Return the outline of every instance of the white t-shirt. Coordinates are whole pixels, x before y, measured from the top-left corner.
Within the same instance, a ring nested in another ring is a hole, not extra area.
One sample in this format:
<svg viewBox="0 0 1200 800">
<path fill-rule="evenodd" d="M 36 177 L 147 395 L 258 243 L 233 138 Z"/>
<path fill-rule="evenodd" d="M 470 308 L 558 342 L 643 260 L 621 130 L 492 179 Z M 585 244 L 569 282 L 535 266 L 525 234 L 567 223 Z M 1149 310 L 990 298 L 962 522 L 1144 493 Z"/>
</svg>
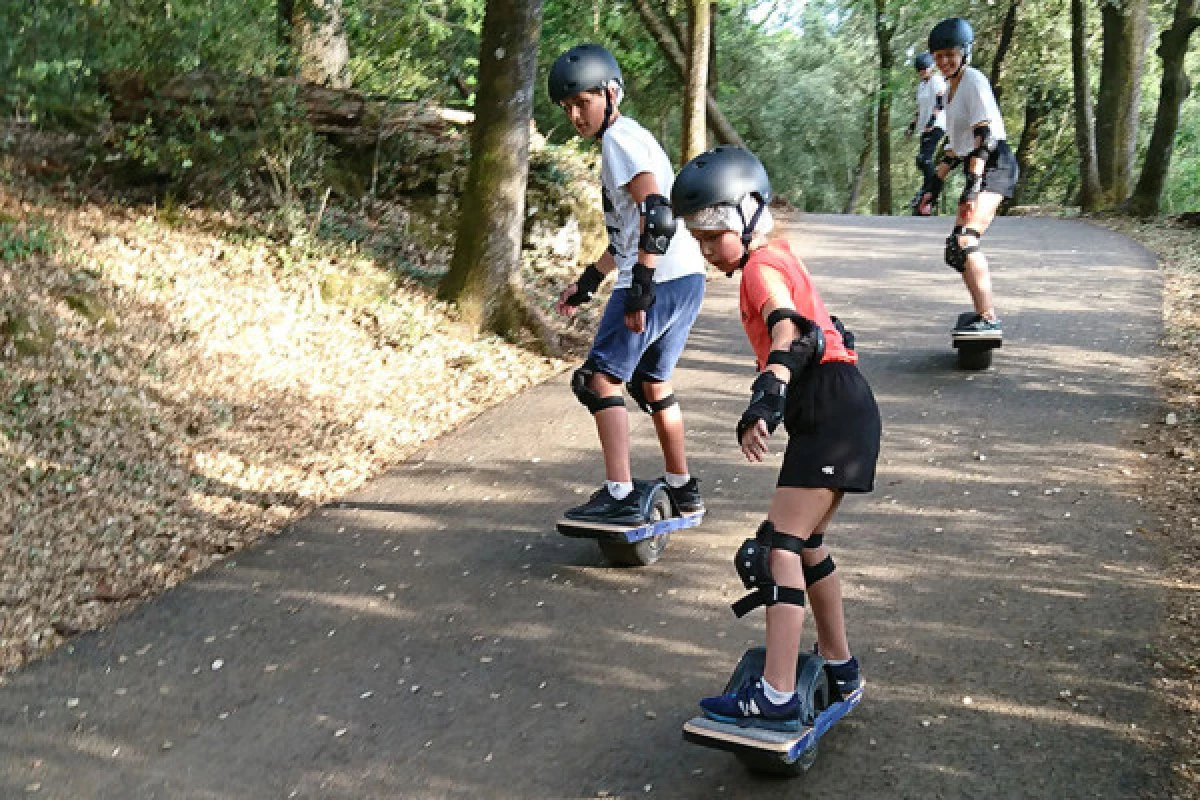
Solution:
<svg viewBox="0 0 1200 800">
<path fill-rule="evenodd" d="M 938 111 L 933 126 L 946 130 L 946 116 L 944 108 L 944 99 L 947 92 L 947 85 L 945 80 L 939 73 L 932 73 L 929 79 L 920 81 L 916 89 L 917 112 L 917 120 L 916 131 L 919 133 L 925 130 L 936 106 L 936 98 L 938 94 L 943 95 L 943 109 Z"/>
<path fill-rule="evenodd" d="M 979 70 L 966 66 L 956 91 L 948 99 L 946 111 L 947 119 L 948 147 L 957 157 L 966 158 L 975 147 L 974 127 L 986 121 L 995 140 L 1007 139 L 1002 116 L 987 78 Z"/>
<path fill-rule="evenodd" d="M 638 243 L 641 233 L 641 212 L 627 186 L 634 177 L 643 172 L 654 175 L 660 194 L 669 198 L 674 178 L 674 172 L 668 157 L 652 134 L 630 117 L 621 116 L 603 133 L 601 174 L 605 222 L 612 251 L 619 270 L 614 288 L 628 288 L 632 281 L 632 269 L 638 260 Z M 666 254 L 655 258 L 654 283 L 663 283 L 686 275 L 706 272 L 705 262 L 697 243 L 680 219 Z"/>
</svg>

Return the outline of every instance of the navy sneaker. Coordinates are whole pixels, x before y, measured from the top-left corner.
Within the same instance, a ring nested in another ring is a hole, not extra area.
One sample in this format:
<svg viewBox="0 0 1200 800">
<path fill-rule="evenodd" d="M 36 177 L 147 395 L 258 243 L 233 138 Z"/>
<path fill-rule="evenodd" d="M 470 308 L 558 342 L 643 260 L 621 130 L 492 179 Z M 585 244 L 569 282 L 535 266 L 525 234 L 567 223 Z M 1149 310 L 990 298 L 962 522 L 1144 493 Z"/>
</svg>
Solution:
<svg viewBox="0 0 1200 800">
<path fill-rule="evenodd" d="M 686 514 L 704 511 L 705 507 L 698 488 L 698 481 L 695 476 L 691 476 L 687 484 L 678 488 L 673 487 L 664 480 L 669 494 L 680 513 Z"/>
<path fill-rule="evenodd" d="M 999 319 L 989 320 L 980 315 L 976 314 L 970 322 L 954 330 L 953 334 L 955 338 L 999 339 L 1003 337 L 1002 327 Z"/>
<path fill-rule="evenodd" d="M 639 494 L 636 489 L 620 501 L 610 495 L 606 484 L 591 495 L 589 501 L 565 511 L 564 515 L 565 519 L 616 525 L 638 526 L 648 522 L 642 511 L 639 499 Z"/>
<path fill-rule="evenodd" d="M 706 717 L 716 721 L 746 727 L 752 727 L 784 732 L 799 732 L 803 727 L 800 719 L 801 705 L 799 697 L 794 693 L 789 701 L 782 705 L 775 705 L 766 698 L 762 685 L 762 680 L 758 679 L 731 693 L 702 699 L 699 704 Z"/>
<path fill-rule="evenodd" d="M 845 664 L 839 665 L 827 664 L 828 673 L 835 683 L 838 690 L 843 697 L 849 696 L 862 685 L 861 673 L 858 661 L 854 656 Z"/>
</svg>

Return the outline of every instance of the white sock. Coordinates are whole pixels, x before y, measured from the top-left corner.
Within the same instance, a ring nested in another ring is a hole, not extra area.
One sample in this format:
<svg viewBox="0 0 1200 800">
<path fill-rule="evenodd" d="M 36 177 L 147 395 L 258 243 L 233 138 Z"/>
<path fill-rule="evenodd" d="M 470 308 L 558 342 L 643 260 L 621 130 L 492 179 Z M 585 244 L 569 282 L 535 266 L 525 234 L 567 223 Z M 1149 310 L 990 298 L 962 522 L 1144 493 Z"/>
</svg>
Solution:
<svg viewBox="0 0 1200 800">
<path fill-rule="evenodd" d="M 664 472 L 664 477 L 667 484 L 672 488 L 681 488 L 687 484 L 691 479 L 690 474 L 684 474 L 682 475 L 668 472 Z"/>
<path fill-rule="evenodd" d="M 609 493 L 615 500 L 623 500 L 632 493 L 634 486 L 632 482 L 606 481 L 606 486 Z"/>
<path fill-rule="evenodd" d="M 790 701 L 795 693 L 794 691 L 788 692 L 783 692 L 776 689 L 768 683 L 764 676 L 762 680 L 762 685 L 765 697 L 771 703 L 776 706 L 783 705 Z"/>
</svg>

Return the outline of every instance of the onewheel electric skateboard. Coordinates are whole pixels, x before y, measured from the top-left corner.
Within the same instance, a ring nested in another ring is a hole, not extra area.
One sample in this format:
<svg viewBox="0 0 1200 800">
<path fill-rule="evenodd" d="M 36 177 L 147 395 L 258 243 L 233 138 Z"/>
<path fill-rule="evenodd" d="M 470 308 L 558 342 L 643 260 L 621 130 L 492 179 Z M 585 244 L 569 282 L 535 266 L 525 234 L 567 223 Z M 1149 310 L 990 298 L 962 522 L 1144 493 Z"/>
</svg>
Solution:
<svg viewBox="0 0 1200 800">
<path fill-rule="evenodd" d="M 782 732 L 718 721 L 702 715 L 692 718 L 683 727 L 683 739 L 695 744 L 731 752 L 751 771 L 776 775 L 793 776 L 804 774 L 815 762 L 818 751 L 818 740 L 862 700 L 864 686 L 860 686 L 846 697 L 841 696 L 828 673 L 824 659 L 818 655 L 801 653 L 797 666 L 797 690 L 802 702 L 800 730 L 793 732 Z M 734 671 L 724 691 L 733 692 L 745 683 L 756 680 L 762 675 L 765 663 L 765 648 L 757 647 L 746 651 Z"/>
<path fill-rule="evenodd" d="M 992 361 L 992 350 L 1002 346 L 1002 338 L 998 336 L 982 336 L 967 334 L 964 329 L 976 318 L 976 313 L 972 311 L 960 313 L 952 337 L 952 345 L 957 351 L 957 363 L 960 368 L 966 370 L 983 370 L 988 368 Z"/>
<path fill-rule="evenodd" d="M 634 479 L 634 492 L 639 498 L 643 517 L 650 521 L 639 525 L 619 525 L 565 517 L 558 520 L 555 527 L 563 535 L 576 538 L 591 538 L 596 540 L 603 554 L 611 563 L 621 566 L 644 566 L 652 564 L 660 558 L 667 545 L 670 535 L 674 531 L 699 525 L 703 519 L 704 511 L 681 513 L 673 503 L 665 483 L 660 480 L 647 481 Z"/>
</svg>

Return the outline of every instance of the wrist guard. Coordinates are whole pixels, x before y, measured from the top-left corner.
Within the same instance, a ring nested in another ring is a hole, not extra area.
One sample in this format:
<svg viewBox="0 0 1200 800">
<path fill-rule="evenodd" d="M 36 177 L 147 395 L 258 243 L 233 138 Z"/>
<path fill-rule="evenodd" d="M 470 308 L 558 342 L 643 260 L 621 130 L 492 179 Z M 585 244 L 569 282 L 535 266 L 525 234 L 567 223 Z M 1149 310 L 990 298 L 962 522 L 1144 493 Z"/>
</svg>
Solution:
<svg viewBox="0 0 1200 800">
<path fill-rule="evenodd" d="M 629 313 L 648 310 L 655 303 L 655 286 L 653 280 L 653 269 L 639 262 L 633 266 L 632 275 L 632 283 L 627 292 L 624 303 L 624 312 Z"/>
<path fill-rule="evenodd" d="M 968 203 L 977 199 L 981 188 L 982 176 L 969 172 L 966 175 L 966 182 L 959 200 L 960 203 Z"/>
<path fill-rule="evenodd" d="M 597 290 L 604 279 L 604 274 L 593 264 L 589 264 L 584 271 L 576 281 L 576 291 L 566 299 L 566 305 L 578 306 L 591 300 Z"/>
<path fill-rule="evenodd" d="M 745 432 L 756 424 L 760 419 L 765 422 L 769 433 L 773 433 L 785 416 L 787 385 L 769 370 L 760 373 L 751 386 L 751 398 L 750 403 L 737 424 L 737 438 L 739 445 Z"/>
</svg>

